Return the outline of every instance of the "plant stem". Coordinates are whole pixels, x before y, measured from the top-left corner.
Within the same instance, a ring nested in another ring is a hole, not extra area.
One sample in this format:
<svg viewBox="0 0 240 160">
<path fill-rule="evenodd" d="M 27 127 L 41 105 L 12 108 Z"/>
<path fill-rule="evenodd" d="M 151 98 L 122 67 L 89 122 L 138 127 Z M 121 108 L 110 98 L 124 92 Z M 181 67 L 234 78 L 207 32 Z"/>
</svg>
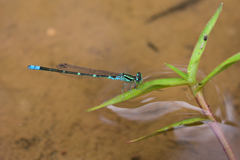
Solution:
<svg viewBox="0 0 240 160">
<path fill-rule="evenodd" d="M 196 93 L 195 98 L 197 102 L 202 109 L 204 115 L 209 119 L 213 121 L 214 122 L 210 122 L 209 125 L 217 137 L 222 146 L 224 151 L 228 157 L 229 160 L 236 160 L 236 158 L 230 145 L 228 141 L 223 132 L 219 126 L 218 123 L 214 117 L 211 110 L 204 97 L 201 90 Z M 193 87 L 191 87 L 191 88 L 193 92 Z"/>
</svg>

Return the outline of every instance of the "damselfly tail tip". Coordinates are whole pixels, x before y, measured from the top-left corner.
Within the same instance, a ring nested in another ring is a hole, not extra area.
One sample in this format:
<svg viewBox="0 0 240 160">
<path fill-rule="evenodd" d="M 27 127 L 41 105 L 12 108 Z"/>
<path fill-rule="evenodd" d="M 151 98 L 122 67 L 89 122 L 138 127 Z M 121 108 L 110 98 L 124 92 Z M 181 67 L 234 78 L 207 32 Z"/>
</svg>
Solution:
<svg viewBox="0 0 240 160">
<path fill-rule="evenodd" d="M 40 70 L 40 66 L 32 65 L 28 65 L 28 69 L 35 70 Z"/>
</svg>

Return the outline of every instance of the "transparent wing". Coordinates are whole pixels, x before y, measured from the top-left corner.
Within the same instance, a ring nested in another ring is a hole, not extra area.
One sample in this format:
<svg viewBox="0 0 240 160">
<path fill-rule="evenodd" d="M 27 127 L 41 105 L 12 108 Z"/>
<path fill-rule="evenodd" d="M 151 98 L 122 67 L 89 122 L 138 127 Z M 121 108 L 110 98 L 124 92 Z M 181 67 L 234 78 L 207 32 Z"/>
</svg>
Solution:
<svg viewBox="0 0 240 160">
<path fill-rule="evenodd" d="M 56 66 L 57 68 L 62 70 L 76 72 L 89 74 L 93 74 L 107 76 L 117 76 L 120 74 L 118 73 L 105 71 L 103 70 L 99 70 L 87 68 L 78 66 L 72 65 L 66 63 L 62 63 L 60 64 L 59 64 Z"/>
</svg>

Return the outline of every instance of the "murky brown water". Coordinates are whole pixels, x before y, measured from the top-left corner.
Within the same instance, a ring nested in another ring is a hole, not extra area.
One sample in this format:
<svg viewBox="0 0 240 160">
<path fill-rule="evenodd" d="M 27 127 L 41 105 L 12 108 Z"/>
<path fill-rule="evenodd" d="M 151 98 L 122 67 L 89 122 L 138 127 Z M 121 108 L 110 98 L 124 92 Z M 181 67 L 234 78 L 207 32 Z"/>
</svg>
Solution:
<svg viewBox="0 0 240 160">
<path fill-rule="evenodd" d="M 134 74 L 138 71 L 145 72 L 152 69 L 161 68 L 164 62 L 172 64 L 187 64 L 194 46 L 203 28 L 222 1 L 217 0 L 213 1 L 194 0 L 184 1 L 180 0 L 170 1 L 87 1 L 48 1 L 44 0 L 26 1 L 15 0 L 11 1 L 1 0 L 0 5 L 0 129 L 0 160 L 20 160 L 24 159 L 39 160 L 51 159 L 88 160 L 138 160 L 177 159 L 214 159 L 223 160 L 227 158 L 213 133 L 207 125 L 185 128 L 136 143 L 126 145 L 125 142 L 156 130 L 178 120 L 201 115 L 194 112 L 189 113 L 189 108 L 180 111 L 171 110 L 172 114 L 161 115 L 153 120 L 145 122 L 125 118 L 106 108 L 90 113 L 84 111 L 121 92 L 121 82 L 104 79 L 85 78 L 81 79 L 73 78 L 54 73 L 28 70 L 27 66 L 31 64 L 54 67 L 59 63 L 65 62 L 86 67 Z M 222 13 L 210 36 L 206 50 L 200 63 L 200 69 L 206 74 L 227 58 L 240 51 L 240 1 L 234 0 L 225 0 Z M 233 124 L 239 125 L 240 104 L 239 97 L 240 78 L 239 73 L 240 63 L 237 63 L 224 72 L 217 76 L 217 81 L 221 83 L 228 107 L 221 115 L 216 108 L 215 115 L 229 121 L 228 125 L 222 125 L 224 131 L 238 158 L 240 158 L 239 148 L 240 140 L 240 132 L 239 127 L 233 127 Z M 166 91 L 152 93 L 145 98 L 157 97 L 154 101 L 184 101 L 192 97 L 184 93 L 180 96 Z M 131 108 L 141 101 L 141 98 L 122 104 L 118 107 Z M 212 104 L 216 104 L 211 95 L 215 95 L 219 92 L 210 92 L 208 98 Z M 192 105 L 196 104 L 192 99 Z"/>
</svg>

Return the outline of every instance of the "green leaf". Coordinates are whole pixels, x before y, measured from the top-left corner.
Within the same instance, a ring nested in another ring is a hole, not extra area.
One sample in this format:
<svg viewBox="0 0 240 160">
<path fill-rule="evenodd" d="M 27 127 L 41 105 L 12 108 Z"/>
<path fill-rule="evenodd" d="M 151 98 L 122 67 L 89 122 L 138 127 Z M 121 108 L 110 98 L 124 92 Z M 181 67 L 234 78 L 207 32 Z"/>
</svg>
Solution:
<svg viewBox="0 0 240 160">
<path fill-rule="evenodd" d="M 183 120 L 178 122 L 165 127 L 154 132 L 147 135 L 141 137 L 137 139 L 129 141 L 126 143 L 130 143 L 138 141 L 149 138 L 149 137 L 156 136 L 156 135 L 171 131 L 175 129 L 177 129 L 175 128 L 183 125 L 188 125 L 196 123 L 200 123 L 207 120 L 210 120 L 205 117 L 196 117 L 198 118 L 194 118 Z"/>
<path fill-rule="evenodd" d="M 147 82 L 138 86 L 138 87 L 119 95 L 103 103 L 98 106 L 86 110 L 87 112 L 99 109 L 104 107 L 110 105 L 124 101 L 129 99 L 143 95 L 154 90 L 156 90 L 169 87 L 183 85 L 188 85 L 189 83 L 189 82 L 181 78 L 169 78 L 165 79 L 159 79 Z"/>
<path fill-rule="evenodd" d="M 204 50 L 211 31 L 216 22 L 218 17 L 221 12 L 223 3 L 221 3 L 221 4 L 216 11 L 203 30 L 196 45 L 194 49 L 189 63 L 188 70 L 188 76 L 189 74 L 188 80 L 191 82 L 196 82 L 196 78 L 198 66 L 199 62 Z"/>
<path fill-rule="evenodd" d="M 236 54 L 226 60 L 218 66 L 206 77 L 198 84 L 200 84 L 202 85 L 198 85 L 197 89 L 193 92 L 195 93 L 204 87 L 208 81 L 218 74 L 226 69 L 237 62 L 240 61 L 240 52 Z"/>
<path fill-rule="evenodd" d="M 188 79 L 188 75 L 185 73 L 181 71 L 173 66 L 169 64 L 165 63 L 165 65 L 166 65 L 179 75 L 184 79 L 187 80 Z"/>
</svg>

